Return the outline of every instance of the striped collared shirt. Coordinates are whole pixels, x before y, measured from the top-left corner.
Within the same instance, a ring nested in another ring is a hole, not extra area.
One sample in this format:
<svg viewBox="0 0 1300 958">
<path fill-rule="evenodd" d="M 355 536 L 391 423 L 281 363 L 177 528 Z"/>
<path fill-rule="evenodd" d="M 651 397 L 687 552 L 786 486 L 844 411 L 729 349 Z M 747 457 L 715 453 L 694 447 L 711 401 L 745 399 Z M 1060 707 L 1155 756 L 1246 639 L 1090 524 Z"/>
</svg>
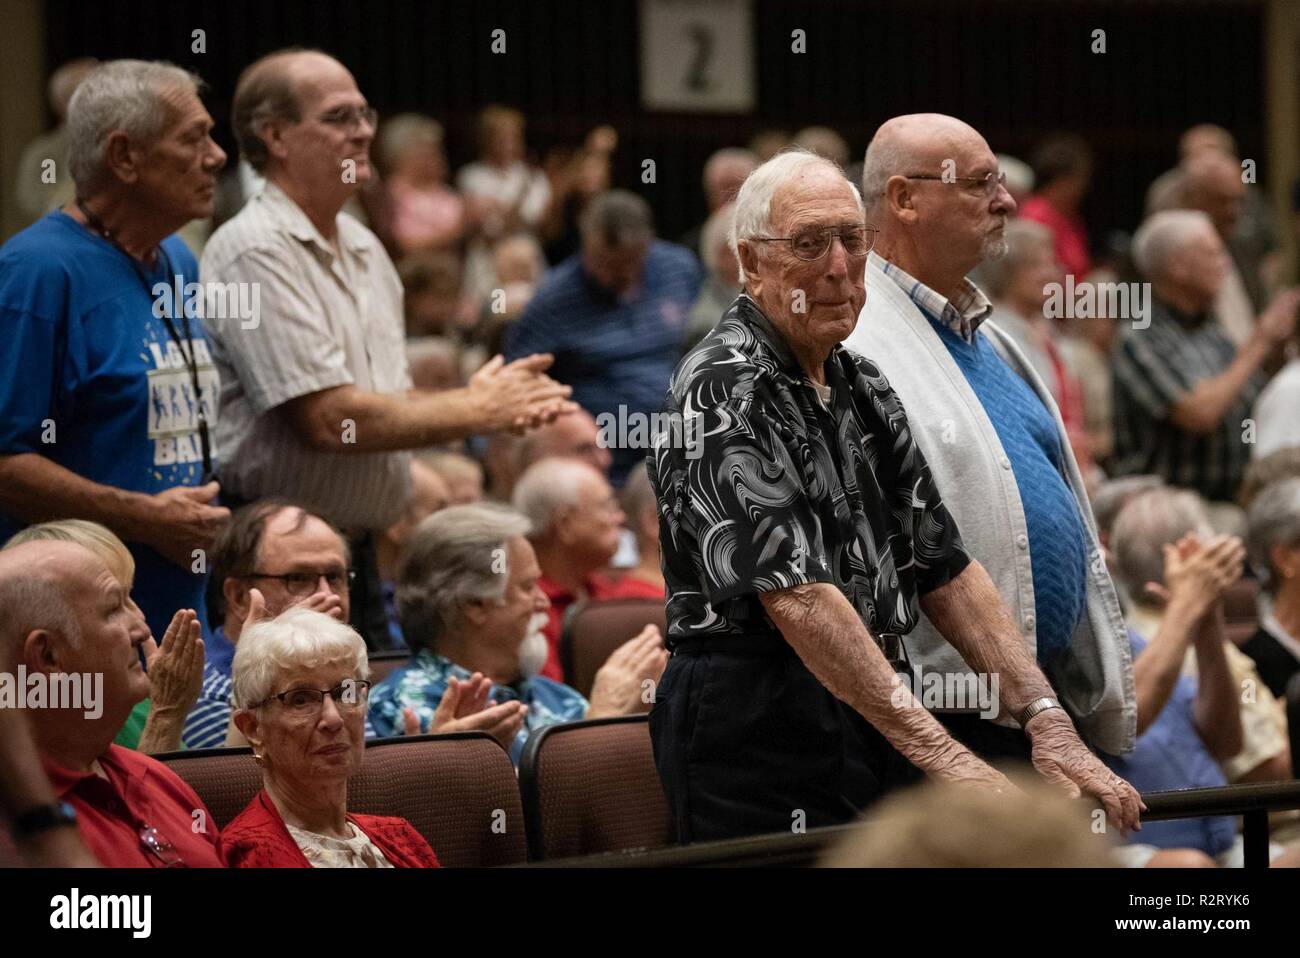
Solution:
<svg viewBox="0 0 1300 958">
<path fill-rule="evenodd" d="M 312 448 L 280 407 L 294 398 L 348 384 L 362 391 L 398 395 L 412 387 L 405 355 L 402 286 L 391 261 L 374 234 L 346 213 L 337 215 L 335 244 L 325 239 L 305 214 L 280 188 L 270 182 L 215 234 L 205 248 L 200 270 L 208 292 L 204 323 L 213 342 L 214 359 L 221 376 L 220 416 L 216 432 L 223 490 L 246 500 L 274 495 L 292 498 L 348 531 L 383 529 L 396 520 L 409 493 L 409 454 L 403 452 L 355 453 L 321 452 Z M 213 289 L 238 290 L 248 300 L 255 288 L 259 310 L 254 322 L 221 309 Z M 339 423 L 340 439 L 347 441 L 348 420 Z"/>
<path fill-rule="evenodd" d="M 945 326 L 962 337 L 968 343 L 973 342 L 976 330 L 992 312 L 993 306 L 985 294 L 969 278 L 964 278 L 955 297 L 949 300 L 913 277 L 896 265 L 873 252 L 869 255 L 876 263 L 930 319 Z"/>
<path fill-rule="evenodd" d="M 1113 410 L 1115 430 L 1115 475 L 1157 474 L 1170 485 L 1189 488 L 1212 500 L 1226 501 L 1234 499 L 1250 457 L 1247 421 L 1265 378 L 1255 372 L 1236 395 L 1221 420 L 1209 432 L 1195 433 L 1182 429 L 1171 419 L 1172 408 L 1200 383 L 1223 373 L 1235 360 L 1237 349 L 1211 313 L 1186 317 L 1157 298 L 1153 300 L 1149 327 L 1126 330 L 1113 356 Z"/>
</svg>

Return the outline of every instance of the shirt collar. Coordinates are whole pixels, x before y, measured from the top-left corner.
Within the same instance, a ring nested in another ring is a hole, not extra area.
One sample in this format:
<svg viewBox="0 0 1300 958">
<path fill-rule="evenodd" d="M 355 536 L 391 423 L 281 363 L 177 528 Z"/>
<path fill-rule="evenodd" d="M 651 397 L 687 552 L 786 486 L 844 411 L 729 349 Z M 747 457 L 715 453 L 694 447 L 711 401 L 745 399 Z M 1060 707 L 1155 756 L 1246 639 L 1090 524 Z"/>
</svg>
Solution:
<svg viewBox="0 0 1300 958">
<path fill-rule="evenodd" d="M 258 199 L 269 207 L 271 212 L 294 238 L 312 245 L 331 259 L 336 255 L 334 244 L 325 239 L 315 225 L 297 203 L 272 181 L 268 179 Z M 340 246 L 355 254 L 364 255 L 370 250 L 363 231 L 355 228 L 351 219 L 340 212 L 334 220 Z"/>
<path fill-rule="evenodd" d="M 810 388 L 814 385 L 804 371 L 785 339 L 754 300 L 742 291 L 724 316 L 724 320 L 734 318 L 748 325 L 755 336 L 774 356 L 778 369 L 793 381 L 805 385 Z M 832 396 L 844 395 L 847 391 L 837 388 L 841 374 L 851 381 L 853 361 L 850 355 L 841 344 L 836 344 L 831 350 L 823 367 L 826 374 L 826 385 L 832 389 Z M 809 394 L 815 396 L 817 392 L 813 391 Z"/>
<path fill-rule="evenodd" d="M 901 290 L 933 321 L 946 327 L 960 336 L 968 343 L 973 342 L 977 330 L 993 311 L 992 302 L 968 277 L 963 279 L 955 296 L 950 300 L 917 280 L 895 264 L 873 252 L 869 256 L 872 262 L 896 283 Z"/>
<path fill-rule="evenodd" d="M 42 753 L 41 758 L 47 778 L 59 799 L 63 799 L 86 780 L 104 780 L 93 771 L 83 772 L 68 769 Z M 149 772 L 148 763 L 138 763 L 133 767 L 117 761 L 115 752 L 120 746 L 111 745 L 97 760 L 107 773 L 121 777 L 129 791 L 134 792 L 142 785 Z"/>
<path fill-rule="evenodd" d="M 1300 661 L 1300 638 L 1291 635 L 1281 624 L 1274 614 L 1271 602 L 1261 601 L 1260 627 L 1269 634 L 1293 656 Z"/>
</svg>

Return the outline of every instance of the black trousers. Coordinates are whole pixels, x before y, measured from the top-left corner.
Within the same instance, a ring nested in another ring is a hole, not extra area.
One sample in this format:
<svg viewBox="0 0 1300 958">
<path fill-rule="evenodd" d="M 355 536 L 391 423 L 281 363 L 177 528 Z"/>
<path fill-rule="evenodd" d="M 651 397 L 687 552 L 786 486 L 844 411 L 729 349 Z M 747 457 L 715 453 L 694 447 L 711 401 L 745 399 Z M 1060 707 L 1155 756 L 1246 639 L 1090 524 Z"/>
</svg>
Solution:
<svg viewBox="0 0 1300 958">
<path fill-rule="evenodd" d="M 749 639 L 679 649 L 671 658 L 660 682 L 649 720 L 657 768 L 673 812 L 679 842 L 702 841 L 846 823 L 891 788 L 919 780 L 921 774 L 857 713 L 838 700 L 812 675 L 785 642 L 755 643 L 756 648 L 735 651 Z"/>
</svg>

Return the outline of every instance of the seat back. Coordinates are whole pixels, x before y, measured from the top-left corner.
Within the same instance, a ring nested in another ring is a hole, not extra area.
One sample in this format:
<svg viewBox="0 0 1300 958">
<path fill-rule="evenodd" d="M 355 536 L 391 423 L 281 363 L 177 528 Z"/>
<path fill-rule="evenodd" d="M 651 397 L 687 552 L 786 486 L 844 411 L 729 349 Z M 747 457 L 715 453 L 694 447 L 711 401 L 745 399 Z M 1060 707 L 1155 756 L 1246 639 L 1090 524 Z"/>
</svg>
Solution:
<svg viewBox="0 0 1300 958">
<path fill-rule="evenodd" d="M 519 781 L 525 809 L 530 855 L 534 860 L 664 846 L 674 842 L 671 814 L 654 762 L 647 716 L 639 715 L 583 721 L 547 727 L 531 733 L 521 759 Z"/>
<path fill-rule="evenodd" d="M 373 653 L 368 656 L 368 661 L 371 673 L 370 680 L 374 685 L 378 685 L 394 671 L 408 664 L 412 658 L 408 651 L 394 651 Z"/>
<path fill-rule="evenodd" d="M 362 769 L 349 783 L 349 812 L 404 817 L 424 836 L 445 866 L 487 866 L 524 862 L 527 857 L 525 823 L 514 771 L 508 755 L 494 739 L 482 732 L 450 733 L 368 741 Z M 218 829 L 226 826 L 262 788 L 261 774 L 248 748 L 223 748 L 156 755 L 193 787 L 208 808 Z"/>
<path fill-rule="evenodd" d="M 614 599 L 579 603 L 572 607 L 566 617 L 561 639 L 560 657 L 567 683 L 589 698 L 596 673 L 619 646 L 636 635 L 648 624 L 656 624 L 662 633 L 666 633 L 666 611 L 664 599 Z"/>
</svg>

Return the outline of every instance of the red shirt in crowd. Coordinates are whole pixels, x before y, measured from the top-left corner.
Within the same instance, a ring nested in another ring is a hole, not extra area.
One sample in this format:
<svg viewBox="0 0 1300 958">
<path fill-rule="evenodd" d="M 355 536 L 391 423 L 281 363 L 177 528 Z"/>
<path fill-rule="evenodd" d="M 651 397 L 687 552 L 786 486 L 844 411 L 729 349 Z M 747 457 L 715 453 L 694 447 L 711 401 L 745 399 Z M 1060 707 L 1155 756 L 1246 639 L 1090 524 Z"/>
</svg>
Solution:
<svg viewBox="0 0 1300 958">
<path fill-rule="evenodd" d="M 1042 197 L 1037 195 L 1027 198 L 1018 211 L 1022 217 L 1046 226 L 1052 235 L 1055 254 L 1067 273 L 1074 275 L 1076 283 L 1083 282 L 1091 270 L 1091 263 L 1086 229 L 1080 218 L 1067 215 L 1058 210 Z"/>
<path fill-rule="evenodd" d="M 91 772 L 74 772 L 43 757 L 44 769 L 58 797 L 75 808 L 81 840 L 101 865 L 108 867 L 225 867 L 225 862 L 218 847 L 218 830 L 212 816 L 192 788 L 164 764 L 144 754 L 112 744 L 98 760 L 108 779 Z"/>
<path fill-rule="evenodd" d="M 566 682 L 560 660 L 559 648 L 564 616 L 570 606 L 580 597 L 543 575 L 538 578 L 538 585 L 550 600 L 549 619 L 544 631 L 548 646 L 548 656 L 546 664 L 539 674 L 558 682 Z M 633 579 L 627 576 L 617 580 L 605 574 L 597 573 L 589 577 L 585 585 L 583 598 L 593 601 L 628 598 L 665 598 L 663 588 L 641 580 Z"/>
<path fill-rule="evenodd" d="M 260 868 L 307 868 L 312 866 L 290 834 L 280 814 L 266 791 L 262 790 L 221 833 L 221 848 L 231 867 Z M 346 817 L 376 845 L 390 864 L 397 868 L 438 868 L 440 864 L 434 852 L 422 835 L 405 818 L 350 814 Z"/>
</svg>

